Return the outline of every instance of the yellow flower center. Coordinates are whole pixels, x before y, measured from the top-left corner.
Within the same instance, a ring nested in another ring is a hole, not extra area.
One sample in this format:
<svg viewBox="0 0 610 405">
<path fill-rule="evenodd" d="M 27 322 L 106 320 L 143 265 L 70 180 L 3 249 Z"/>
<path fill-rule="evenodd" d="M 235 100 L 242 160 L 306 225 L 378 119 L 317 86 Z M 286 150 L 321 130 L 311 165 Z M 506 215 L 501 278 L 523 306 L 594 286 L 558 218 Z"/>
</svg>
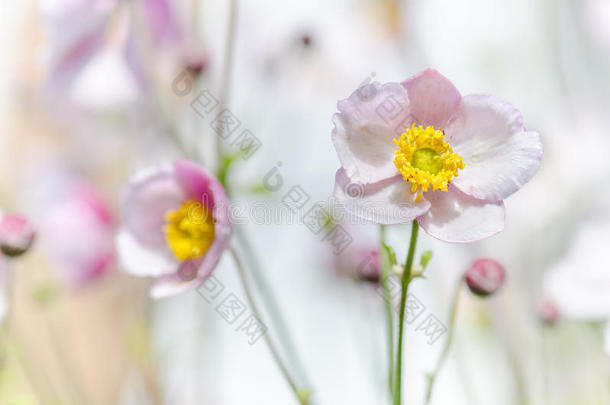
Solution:
<svg viewBox="0 0 610 405">
<path fill-rule="evenodd" d="M 167 212 L 166 216 L 169 223 L 164 228 L 166 238 L 168 245 L 176 257 L 179 261 L 200 257 L 206 253 L 214 240 L 214 221 L 210 212 L 199 202 L 195 200 L 189 200 L 184 203 L 176 210 Z"/>
<path fill-rule="evenodd" d="M 465 166 L 460 156 L 452 150 L 448 143 L 444 139 L 444 134 L 442 130 L 429 126 L 425 128 L 415 123 L 398 138 L 393 140 L 398 147 L 394 163 L 405 180 L 412 183 L 411 191 L 415 193 L 419 190 L 415 201 L 421 200 L 423 192 L 427 192 L 431 186 L 433 190 L 448 191 L 448 185 L 458 174 L 458 169 L 463 169 Z"/>
</svg>

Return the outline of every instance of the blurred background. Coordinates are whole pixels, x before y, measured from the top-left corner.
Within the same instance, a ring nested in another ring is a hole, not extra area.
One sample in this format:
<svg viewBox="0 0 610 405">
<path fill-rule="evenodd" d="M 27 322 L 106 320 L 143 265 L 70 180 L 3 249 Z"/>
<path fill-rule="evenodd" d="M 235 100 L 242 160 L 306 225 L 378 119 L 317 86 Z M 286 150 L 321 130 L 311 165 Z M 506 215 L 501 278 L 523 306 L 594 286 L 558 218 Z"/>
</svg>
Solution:
<svg viewBox="0 0 610 405">
<path fill-rule="evenodd" d="M 0 20 L 0 211 L 26 215 L 37 231 L 35 243 L 25 256 L 0 262 L 7 311 L 0 343 L 0 404 L 122 405 L 296 403 L 262 340 L 254 343 L 228 323 L 197 290 L 154 302 L 147 296 L 151 281 L 122 273 L 114 248 L 114 233 L 121 223 L 121 193 L 136 170 L 189 155 L 214 169 L 217 143 L 229 154 L 237 149 L 214 134 L 209 116 L 200 116 L 189 104 L 204 90 L 220 101 L 262 144 L 249 159 L 235 159 L 227 175 L 234 201 L 242 211 L 241 232 L 252 241 L 253 251 L 275 301 L 265 318 L 270 336 L 289 334 L 295 347 L 283 350 L 299 379 L 313 387 L 314 404 L 378 404 L 387 401 L 384 305 L 375 279 L 355 272 L 354 263 L 332 255 L 332 245 L 311 231 L 280 203 L 292 186 L 301 186 L 313 203 L 330 199 L 338 160 L 330 139 L 336 103 L 364 83 L 400 81 L 430 66 L 442 72 L 463 93 L 493 93 L 507 99 L 522 111 L 526 127 L 540 132 L 546 150 L 538 176 L 507 201 L 506 231 L 485 241 L 467 245 L 450 245 L 421 234 L 417 251 L 433 250 L 426 280 L 417 280 L 410 288 L 424 308 L 419 321 L 430 315 L 447 325 L 451 297 L 458 279 L 474 260 L 485 256 L 499 261 L 507 271 L 506 283 L 497 295 L 484 300 L 464 292 L 458 313 L 454 343 L 447 363 L 438 378 L 433 404 L 609 404 L 610 398 L 606 321 L 610 316 L 609 202 L 610 146 L 610 0 L 350 0 L 320 1 L 166 0 L 43 0 L 3 2 Z M 406 326 L 405 403 L 422 404 L 427 374 L 434 366 L 446 336 L 431 340 L 416 320 Z M 224 256 L 214 273 L 229 292 L 246 302 L 231 259 Z M 401 259 L 406 254 L 410 226 L 388 228 L 388 239 Z M 377 249 L 378 228 L 361 225 L 351 232 L 364 249 Z M 283 178 L 283 188 L 272 192 L 261 185 L 274 167 Z M 276 325 L 274 312 L 281 312 L 286 325 Z"/>
</svg>

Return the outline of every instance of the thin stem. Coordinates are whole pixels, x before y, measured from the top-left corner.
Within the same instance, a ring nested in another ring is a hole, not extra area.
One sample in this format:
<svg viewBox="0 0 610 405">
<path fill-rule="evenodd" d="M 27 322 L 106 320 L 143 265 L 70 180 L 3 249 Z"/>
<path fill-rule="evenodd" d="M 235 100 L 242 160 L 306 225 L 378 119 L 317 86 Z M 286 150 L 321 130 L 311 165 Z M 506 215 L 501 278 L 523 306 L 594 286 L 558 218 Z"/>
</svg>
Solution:
<svg viewBox="0 0 610 405">
<path fill-rule="evenodd" d="M 389 287 L 390 265 L 389 267 L 390 261 L 386 247 L 386 242 L 385 238 L 386 234 L 384 225 L 380 225 L 380 236 L 381 266 L 381 284 L 385 303 L 387 332 L 388 358 L 388 381 L 390 393 L 392 395 L 394 391 L 394 342 L 393 313 L 392 300 Z"/>
<path fill-rule="evenodd" d="M 295 367 L 304 385 L 310 385 L 308 378 L 289 333 L 287 326 L 278 308 L 280 308 L 266 280 L 260 267 L 260 263 L 251 244 L 249 239 L 241 227 L 235 226 L 235 235 L 239 242 L 245 256 L 250 266 L 250 273 L 268 310 L 268 314 L 272 319 L 275 331 L 284 350 L 290 361 Z"/>
<path fill-rule="evenodd" d="M 13 315 L 13 310 L 14 306 L 13 302 L 14 296 L 14 292 L 16 288 L 17 282 L 17 277 L 11 265 L 12 264 L 10 260 L 7 260 L 6 269 L 5 267 L 4 273 L 6 289 L 6 302 L 7 308 L 5 316 L 4 321 L 3 327 L 6 335 L 8 336 L 10 332 Z"/>
<path fill-rule="evenodd" d="M 61 342 L 61 339 L 53 322 L 50 318 L 50 314 L 46 314 L 47 327 L 49 339 L 57 361 L 71 395 L 72 398 L 81 404 L 93 404 L 92 398 L 88 396 L 83 387 L 83 382 L 80 375 L 75 368 L 73 363 L 69 360 L 72 356 L 67 352 Z"/>
<path fill-rule="evenodd" d="M 226 41 L 225 40 L 224 68 L 221 85 L 220 84 L 219 104 L 221 113 L 226 107 L 229 90 L 230 78 L 232 70 L 233 54 L 235 40 L 237 11 L 237 0 L 230 0 L 229 7 L 229 17 Z M 216 138 L 216 150 L 218 169 L 222 165 L 223 151 L 221 141 L 224 128 L 221 124 L 220 129 L 220 133 Z"/>
<path fill-rule="evenodd" d="M 452 299 L 448 329 L 448 334 L 444 346 L 433 371 L 429 376 L 429 378 L 425 400 L 425 405 L 428 405 L 430 402 L 435 382 L 449 352 L 453 339 L 455 327 L 455 323 L 459 301 L 460 294 L 462 289 L 464 279 L 462 276 L 458 282 Z"/>
<path fill-rule="evenodd" d="M 409 249 L 401 281 L 401 295 L 399 320 L 398 344 L 397 349 L 396 360 L 394 405 L 401 405 L 402 379 L 402 353 L 404 329 L 404 324 L 406 301 L 408 289 L 411 279 L 411 272 L 414 256 L 418 233 L 419 226 L 416 220 L 413 220 L 412 227 L 411 236 Z"/>
<path fill-rule="evenodd" d="M 310 391 L 298 388 L 287 367 L 281 358 L 277 349 L 270 336 L 265 332 L 263 336 L 273 358 L 280 370 L 283 376 L 292 390 L 301 405 L 309 405 L 309 392 Z M 235 248 L 231 246 L 229 249 L 234 260 L 245 292 L 253 313 L 260 320 L 262 320 L 261 313 L 254 299 L 250 285 L 242 262 Z"/>
</svg>

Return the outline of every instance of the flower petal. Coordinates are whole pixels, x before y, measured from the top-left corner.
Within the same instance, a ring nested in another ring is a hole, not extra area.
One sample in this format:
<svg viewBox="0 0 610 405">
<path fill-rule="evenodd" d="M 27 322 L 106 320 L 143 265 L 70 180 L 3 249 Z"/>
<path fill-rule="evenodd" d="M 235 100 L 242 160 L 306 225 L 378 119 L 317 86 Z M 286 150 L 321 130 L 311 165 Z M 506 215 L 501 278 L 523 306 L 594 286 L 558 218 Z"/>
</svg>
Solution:
<svg viewBox="0 0 610 405">
<path fill-rule="evenodd" d="M 124 215 L 126 227 L 135 237 L 138 241 L 148 247 L 161 248 L 166 246 L 163 228 L 166 221 L 166 213 L 179 207 L 187 198 L 185 193 L 177 181 L 171 166 L 164 166 L 150 169 L 138 173 L 128 186 L 124 199 Z"/>
<path fill-rule="evenodd" d="M 128 230 L 122 229 L 118 231 L 116 238 L 116 245 L 121 269 L 126 272 L 138 276 L 146 276 L 157 277 L 175 273 L 179 267 L 179 263 L 171 256 L 167 250 L 160 251 L 156 249 L 150 249 L 139 243 Z"/>
<path fill-rule="evenodd" d="M 392 140 L 398 137 L 410 125 L 409 119 L 409 104 L 406 91 L 399 83 L 392 83 L 382 84 L 375 82 L 363 86 L 350 95 L 350 97 L 337 103 L 339 112 L 333 116 L 333 121 L 335 126 L 332 133 L 332 139 L 340 161 L 348 176 L 354 181 L 361 183 L 373 183 L 392 177 L 398 173 L 393 161 L 396 147 Z"/>
<path fill-rule="evenodd" d="M 48 66 L 46 70 L 49 76 L 46 83 L 47 91 L 55 95 L 59 91 L 64 91 L 74 78 L 98 50 L 102 47 L 109 17 L 116 4 L 116 0 L 76 0 L 72 1 L 58 0 L 42 0 L 39 5 L 41 17 L 47 38 L 44 49 L 44 55 Z"/>
<path fill-rule="evenodd" d="M 228 223 L 229 216 L 228 211 L 229 202 L 223 187 L 215 178 L 213 175 L 204 168 L 186 159 L 179 159 L 174 164 L 174 170 L 177 181 L 187 197 L 194 200 L 201 201 L 208 210 L 219 210 L 215 215 L 215 219 L 224 223 Z"/>
<path fill-rule="evenodd" d="M 424 199 L 416 203 L 415 194 L 410 191 L 410 184 L 403 181 L 400 175 L 376 183 L 364 185 L 353 182 L 347 175 L 344 169 L 339 169 L 336 174 L 334 192 L 337 201 L 351 214 L 369 221 L 380 224 L 391 224 L 406 223 L 425 213 L 430 207 L 430 203 Z"/>
<path fill-rule="evenodd" d="M 518 190 L 534 176 L 540 166 L 543 150 L 540 136 L 535 132 L 525 131 L 520 112 L 509 103 L 495 96 L 489 95 L 467 95 L 463 99 L 456 119 L 446 130 L 452 148 L 464 159 L 465 167 L 454 180 L 453 184 L 464 192 L 477 198 L 492 201 L 502 200 Z"/>
<path fill-rule="evenodd" d="M 205 207 L 212 211 L 215 223 L 215 232 L 214 241 L 205 256 L 198 273 L 199 277 L 207 277 L 216 265 L 230 238 L 232 230 L 230 222 L 229 209 L 229 201 L 224 189 L 214 176 L 205 169 L 188 160 L 183 159 L 175 162 L 174 167 L 177 180 L 189 198 L 197 200 L 201 200 Z"/>
<path fill-rule="evenodd" d="M 205 281 L 205 277 L 197 277 L 197 270 L 201 263 L 201 259 L 193 259 L 191 260 L 187 260 L 181 263 L 176 272 L 162 276 L 153 285 L 149 293 L 153 299 L 160 299 L 175 295 L 189 290 L 195 288 Z"/>
<path fill-rule="evenodd" d="M 437 71 L 432 69 L 428 69 L 406 80 L 402 84 L 407 90 L 410 103 L 410 112 L 415 123 L 425 127 L 431 125 L 437 128 L 443 128 L 447 125 L 459 106 L 461 98 L 460 93 L 451 82 Z"/>
<path fill-rule="evenodd" d="M 418 222 L 428 234 L 443 241 L 455 243 L 464 243 L 477 241 L 494 235 L 503 230 L 505 213 L 503 202 L 490 202 L 476 199 L 463 193 L 450 184 L 448 192 L 436 191 L 425 193 L 425 197 L 431 202 L 431 208 L 427 213 L 418 218 Z"/>
</svg>

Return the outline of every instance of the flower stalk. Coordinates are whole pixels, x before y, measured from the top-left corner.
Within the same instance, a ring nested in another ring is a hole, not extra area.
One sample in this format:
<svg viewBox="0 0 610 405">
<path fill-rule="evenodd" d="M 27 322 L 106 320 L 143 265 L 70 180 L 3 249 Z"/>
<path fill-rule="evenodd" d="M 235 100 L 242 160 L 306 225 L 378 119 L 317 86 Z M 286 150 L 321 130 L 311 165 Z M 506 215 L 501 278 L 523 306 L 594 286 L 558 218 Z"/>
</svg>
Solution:
<svg viewBox="0 0 610 405">
<path fill-rule="evenodd" d="M 282 359 L 275 344 L 268 334 L 264 332 L 263 336 L 272 356 L 280 371 L 301 405 L 309 405 L 310 403 L 309 399 L 311 394 L 310 390 L 298 387 L 296 382 L 288 368 Z M 254 299 L 251 287 L 247 277 L 243 263 L 238 253 L 232 245 L 229 249 L 237 268 L 239 276 L 251 308 L 257 319 L 262 320 L 262 316 Z"/>
<path fill-rule="evenodd" d="M 394 405 L 401 405 L 402 381 L 402 355 L 404 335 L 405 312 L 408 289 L 411 279 L 411 273 L 418 234 L 419 226 L 418 222 L 415 219 L 412 223 L 411 238 L 407 257 L 401 281 L 401 296 L 399 318 L 398 345 L 397 346 L 396 359 L 394 401 Z"/>
<path fill-rule="evenodd" d="M 389 287 L 390 267 L 390 261 L 389 252 L 387 251 L 385 226 L 381 224 L 380 231 L 381 271 L 381 285 L 385 303 L 386 315 L 387 335 L 388 357 L 388 381 L 390 394 L 393 394 L 394 390 L 394 325 L 392 301 Z"/>
</svg>

